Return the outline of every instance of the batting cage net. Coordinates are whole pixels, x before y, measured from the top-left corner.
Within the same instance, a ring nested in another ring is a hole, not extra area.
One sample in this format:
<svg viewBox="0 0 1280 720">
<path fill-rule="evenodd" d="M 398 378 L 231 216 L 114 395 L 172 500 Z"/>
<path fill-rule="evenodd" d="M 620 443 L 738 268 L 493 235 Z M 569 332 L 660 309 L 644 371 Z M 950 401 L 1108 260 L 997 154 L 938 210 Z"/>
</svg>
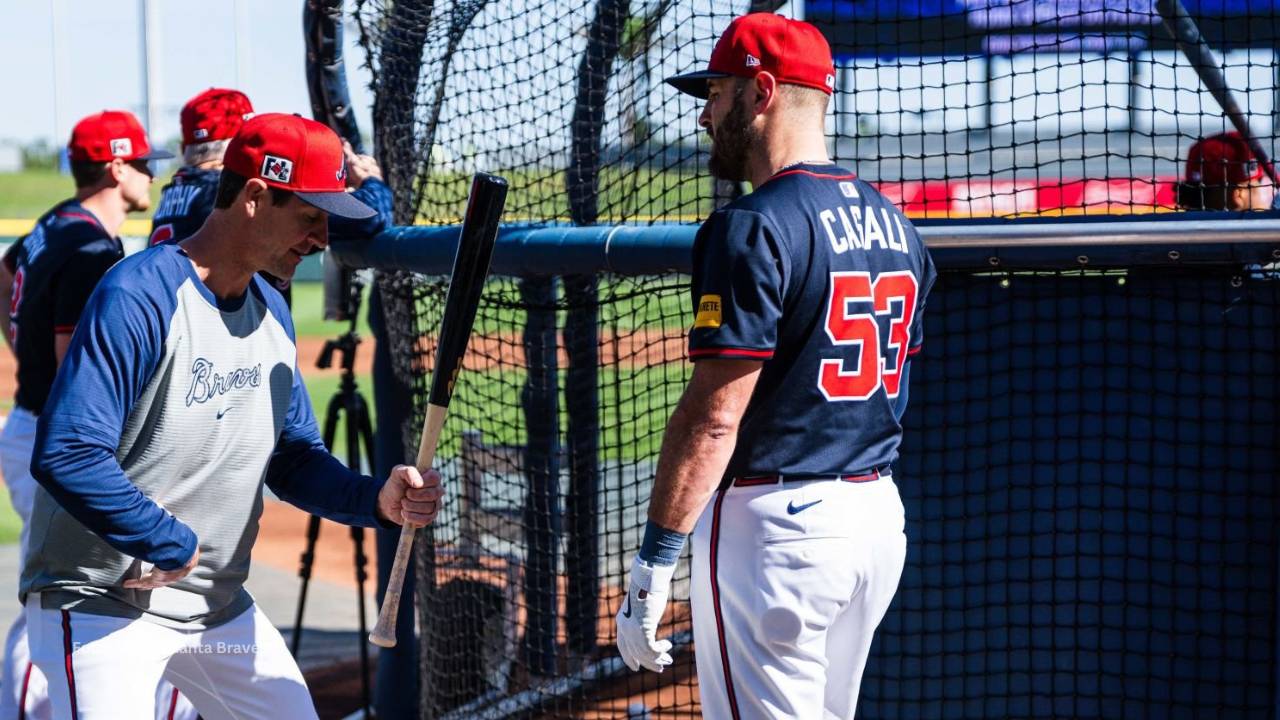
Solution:
<svg viewBox="0 0 1280 720">
<path fill-rule="evenodd" d="M 1277 541 L 1277 316 L 1280 285 L 1264 266 L 1273 251 L 1225 253 L 1201 263 L 1184 262 L 1193 253 L 1164 247 L 1100 266 L 1081 250 L 1026 263 L 937 255 L 942 276 L 930 300 L 897 476 L 908 515 L 908 565 L 867 667 L 860 710 L 871 717 L 1169 716 L 1181 713 L 1270 717 L 1276 693 Z M 698 717 L 686 563 L 682 563 L 661 636 L 674 638 L 676 664 L 661 676 L 627 671 L 613 649 L 613 620 L 642 528 L 663 428 L 690 372 L 683 338 L 692 318 L 686 258 L 673 254 L 664 275 L 562 261 L 568 272 L 521 271 L 519 254 L 486 287 L 437 458 L 449 490 L 444 512 L 416 544 L 423 717 Z M 1152 213 L 1175 210 L 1175 188 L 1193 141 L 1231 127 L 1191 64 L 1172 46 L 1152 2 L 812 2 L 802 10 L 831 40 L 838 67 L 828 128 L 835 157 L 924 223 L 934 219 Z M 512 182 L 504 221 L 542 226 L 641 225 L 696 222 L 744 189 L 710 180 L 696 102 L 661 84 L 662 77 L 704 66 L 715 39 L 733 16 L 779 3 L 596 0 L 357 0 L 353 20 L 374 77 L 374 140 L 403 225 L 458 223 L 473 170 L 499 173 Z M 1184 2 L 1219 57 L 1246 122 L 1268 152 L 1275 138 L 1278 10 L 1269 2 Z M 447 283 L 446 267 L 378 273 L 395 376 L 410 414 L 402 432 L 409 459 L 418 442 Z"/>
</svg>

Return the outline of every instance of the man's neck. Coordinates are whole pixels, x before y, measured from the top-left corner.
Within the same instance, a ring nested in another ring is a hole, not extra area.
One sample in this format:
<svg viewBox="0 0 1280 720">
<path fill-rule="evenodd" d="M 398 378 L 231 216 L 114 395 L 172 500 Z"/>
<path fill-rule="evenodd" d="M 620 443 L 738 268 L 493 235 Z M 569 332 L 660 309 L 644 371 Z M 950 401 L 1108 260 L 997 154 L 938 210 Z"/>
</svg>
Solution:
<svg viewBox="0 0 1280 720">
<path fill-rule="evenodd" d="M 117 191 L 112 189 L 93 191 L 77 191 L 76 198 L 80 205 L 95 216 L 107 233 L 113 237 L 117 236 L 127 214 L 127 207 Z"/>
<path fill-rule="evenodd" d="M 243 295 L 251 282 L 254 270 L 244 263 L 244 256 L 234 242 L 234 238 L 243 237 L 243 233 L 238 233 L 222 218 L 211 216 L 197 232 L 179 243 L 193 264 L 198 276 L 214 295 L 221 299 L 237 298 Z"/>
<path fill-rule="evenodd" d="M 821 133 L 784 133 L 767 133 L 764 152 L 756 154 L 750 166 L 750 178 L 753 188 L 758 188 L 779 171 L 792 165 L 805 164 L 827 164 L 831 162 L 827 151 L 825 139 Z"/>
<path fill-rule="evenodd" d="M 223 164 L 220 160 L 210 160 L 194 165 L 193 167 L 200 170 L 216 170 L 221 171 Z"/>
</svg>

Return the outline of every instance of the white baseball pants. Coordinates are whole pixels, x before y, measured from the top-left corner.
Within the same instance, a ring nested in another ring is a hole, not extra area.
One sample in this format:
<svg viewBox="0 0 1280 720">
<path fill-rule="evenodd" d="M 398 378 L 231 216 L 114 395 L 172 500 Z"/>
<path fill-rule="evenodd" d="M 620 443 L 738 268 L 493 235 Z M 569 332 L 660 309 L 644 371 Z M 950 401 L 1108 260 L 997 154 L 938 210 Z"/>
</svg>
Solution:
<svg viewBox="0 0 1280 720">
<path fill-rule="evenodd" d="M 45 674 L 54 717 L 87 720 L 151 720 L 169 709 L 157 706 L 157 686 L 163 678 L 178 688 L 205 720 L 314 720 L 317 716 L 306 684 L 282 637 L 256 605 L 227 623 L 202 631 L 181 631 L 145 621 L 41 608 L 38 595 L 30 595 L 26 609 L 32 660 Z"/>
<path fill-rule="evenodd" d="M 729 488 L 716 491 L 693 532 L 691 594 L 698 675 L 703 716 L 711 720 L 740 720 L 810 718 L 850 720 L 854 717 L 861 679 L 874 634 L 897 588 L 905 561 L 904 509 L 896 486 L 888 476 L 865 482 L 817 480 Z"/>
<path fill-rule="evenodd" d="M 45 676 L 30 660 L 25 610 L 17 615 L 6 637 L 4 665 L 0 678 L 0 720 L 50 720 L 53 716 Z M 34 445 L 38 417 L 19 407 L 14 407 L 0 432 L 0 469 L 14 509 L 21 519 L 19 576 L 28 550 L 30 519 L 38 484 L 30 473 L 30 459 Z M 187 698 L 168 682 L 160 682 L 155 688 L 155 720 L 196 720 L 198 714 Z"/>
</svg>

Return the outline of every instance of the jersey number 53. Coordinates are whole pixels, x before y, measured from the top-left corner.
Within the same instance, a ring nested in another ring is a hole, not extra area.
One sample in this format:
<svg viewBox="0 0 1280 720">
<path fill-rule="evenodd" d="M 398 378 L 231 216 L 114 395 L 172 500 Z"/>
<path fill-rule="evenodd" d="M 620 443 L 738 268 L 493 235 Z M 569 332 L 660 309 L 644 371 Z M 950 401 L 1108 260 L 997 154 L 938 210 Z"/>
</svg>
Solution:
<svg viewBox="0 0 1280 720">
<path fill-rule="evenodd" d="M 918 285 L 916 278 L 908 271 L 883 272 L 873 280 L 869 271 L 832 272 L 829 287 L 829 298 L 825 330 L 832 343 L 837 346 L 856 346 L 857 357 L 821 360 L 817 385 L 828 401 L 867 400 L 883 385 L 888 398 L 896 398 L 899 393 L 902 370 L 910 344 L 910 331 L 915 310 Z M 882 330 L 887 334 L 886 348 L 881 347 Z M 886 356 L 886 350 L 892 354 L 892 366 Z"/>
</svg>

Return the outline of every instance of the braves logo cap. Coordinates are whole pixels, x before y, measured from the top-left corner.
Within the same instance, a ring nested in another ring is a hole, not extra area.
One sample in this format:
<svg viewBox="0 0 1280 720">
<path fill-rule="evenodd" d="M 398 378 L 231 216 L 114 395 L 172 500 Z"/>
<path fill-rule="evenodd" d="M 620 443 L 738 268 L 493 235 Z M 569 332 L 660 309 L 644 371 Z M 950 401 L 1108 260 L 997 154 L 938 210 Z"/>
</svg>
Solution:
<svg viewBox="0 0 1280 720">
<path fill-rule="evenodd" d="M 247 96 L 237 90 L 218 88 L 210 88 L 188 101 L 180 111 L 183 147 L 232 138 L 243 124 L 253 115 L 253 108 Z"/>
<path fill-rule="evenodd" d="M 733 77 L 752 78 L 761 72 L 769 72 L 780 82 L 814 88 L 832 94 L 835 86 L 835 71 L 829 44 L 819 30 L 811 24 L 770 13 L 751 13 L 734 19 L 718 40 L 713 50 L 707 70 L 668 77 L 666 82 L 682 92 L 705 100 L 708 96 L 707 79 Z"/>
<path fill-rule="evenodd" d="M 1189 151 L 1186 168 L 1186 181 L 1211 186 L 1243 185 L 1261 178 L 1264 172 L 1245 140 L 1238 132 L 1233 131 L 1203 138 L 1195 143 Z"/>
<path fill-rule="evenodd" d="M 375 211 L 345 190 L 346 173 L 342 144 L 337 135 L 324 124 L 295 115 L 267 112 L 245 121 L 228 146 L 224 158 L 224 167 L 244 177 L 260 179 L 269 186 L 294 192 L 300 199 L 332 215 L 354 219 L 361 219 L 373 216 Z"/>
<path fill-rule="evenodd" d="M 164 159 L 175 157 L 171 152 L 151 148 L 141 124 L 133 114 L 127 111 L 106 110 L 84 118 L 74 126 L 68 146 L 71 161 L 108 162 L 117 158 L 127 161 Z"/>
</svg>

